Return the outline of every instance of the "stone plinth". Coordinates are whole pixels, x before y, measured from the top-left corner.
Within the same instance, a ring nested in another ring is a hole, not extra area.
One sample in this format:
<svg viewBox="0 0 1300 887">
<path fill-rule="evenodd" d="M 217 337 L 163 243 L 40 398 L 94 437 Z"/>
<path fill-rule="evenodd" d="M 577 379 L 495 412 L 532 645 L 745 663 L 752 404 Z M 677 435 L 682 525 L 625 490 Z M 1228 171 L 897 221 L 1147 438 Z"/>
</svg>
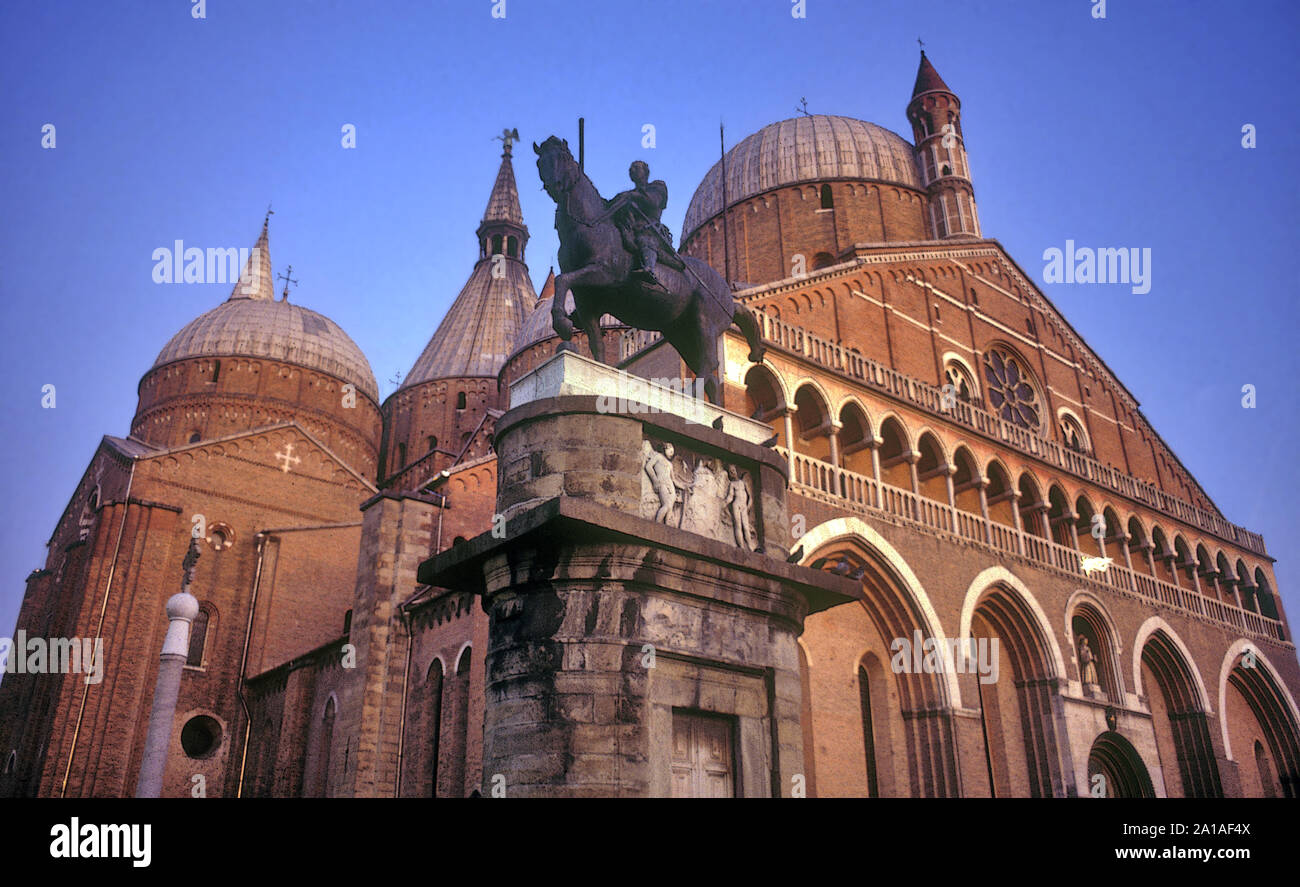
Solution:
<svg viewBox="0 0 1300 887">
<path fill-rule="evenodd" d="M 497 528 L 421 565 L 419 582 L 477 591 L 489 616 L 483 762 L 484 794 L 504 791 L 507 796 L 666 796 L 688 782 L 681 759 L 685 725 L 705 723 L 730 739 L 712 750 L 728 757 L 729 780 L 711 777 L 710 789 L 745 796 L 789 795 L 802 783 L 803 761 L 797 640 L 807 614 L 860 596 L 857 582 L 786 563 L 785 462 L 770 450 L 671 413 L 603 412 L 595 395 L 574 395 L 563 372 L 547 378 L 547 364 L 497 426 L 496 445 L 500 463 Z M 661 478 L 677 477 L 680 500 L 664 510 L 651 479 L 657 465 Z M 752 523 L 752 551 L 736 526 Z M 594 372 L 566 355 L 558 364 Z"/>
<path fill-rule="evenodd" d="M 509 406 L 513 410 L 539 400 L 568 396 L 597 396 L 601 414 L 671 414 L 694 424 L 717 428 L 748 443 L 759 444 L 771 437 L 772 431 L 769 425 L 713 405 L 704 399 L 701 379 L 649 379 L 616 369 L 574 352 L 562 351 L 510 384 Z"/>
</svg>

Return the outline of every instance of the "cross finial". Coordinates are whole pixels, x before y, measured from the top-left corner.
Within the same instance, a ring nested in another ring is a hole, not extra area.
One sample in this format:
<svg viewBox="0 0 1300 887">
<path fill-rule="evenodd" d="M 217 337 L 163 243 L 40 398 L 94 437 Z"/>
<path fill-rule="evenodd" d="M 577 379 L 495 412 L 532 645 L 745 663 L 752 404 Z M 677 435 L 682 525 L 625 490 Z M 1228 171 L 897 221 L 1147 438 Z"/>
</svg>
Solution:
<svg viewBox="0 0 1300 887">
<path fill-rule="evenodd" d="M 274 214 L 271 203 L 268 203 L 268 205 L 264 219 L 264 227 L 268 226 L 269 220 L 269 216 Z"/>
<path fill-rule="evenodd" d="M 805 116 L 812 116 L 807 109 L 807 101 L 805 97 L 801 97 L 800 102 L 800 107 L 796 108 L 796 110 L 801 112 Z"/>
<path fill-rule="evenodd" d="M 493 137 L 495 140 L 499 140 L 503 142 L 503 157 L 508 157 L 512 155 L 512 144 L 520 138 L 517 128 L 504 128 L 501 135 Z"/>
<path fill-rule="evenodd" d="M 198 539 L 192 536 L 190 542 L 187 552 L 183 560 L 183 590 L 188 588 L 192 583 L 195 568 L 200 556 L 200 551 L 198 545 Z"/>
<path fill-rule="evenodd" d="M 285 280 L 285 286 L 282 295 L 282 300 L 287 300 L 290 284 L 297 284 L 298 280 L 291 278 L 292 270 L 292 266 L 288 265 L 285 275 L 279 275 L 277 279 Z"/>
<path fill-rule="evenodd" d="M 917 40 L 919 47 L 920 45 L 922 55 L 924 55 L 924 44 L 922 40 L 918 36 Z"/>
</svg>

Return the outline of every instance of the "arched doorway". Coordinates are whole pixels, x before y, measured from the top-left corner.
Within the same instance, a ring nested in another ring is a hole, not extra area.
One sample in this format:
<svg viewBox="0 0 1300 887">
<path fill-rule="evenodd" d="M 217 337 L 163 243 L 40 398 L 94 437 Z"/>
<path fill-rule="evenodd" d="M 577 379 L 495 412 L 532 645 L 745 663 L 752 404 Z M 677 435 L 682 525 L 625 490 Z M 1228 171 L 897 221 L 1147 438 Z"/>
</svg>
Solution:
<svg viewBox="0 0 1300 887">
<path fill-rule="evenodd" d="M 1222 797 L 1223 791 L 1212 745 L 1202 692 L 1181 646 L 1165 628 L 1158 628 L 1142 643 L 1140 663 L 1141 690 L 1151 712 L 1166 792 L 1170 797 Z"/>
<path fill-rule="evenodd" d="M 829 569 L 845 561 L 849 574 L 863 582 L 864 599 L 808 616 L 800 645 L 807 648 L 811 735 L 805 730 L 805 742 L 815 750 L 812 756 L 805 754 L 805 767 L 815 760 L 817 794 L 821 797 L 950 797 L 959 794 L 953 715 L 959 692 L 953 675 L 893 667 L 897 644 L 944 637 L 930 602 L 903 559 L 875 531 L 856 518 L 840 518 L 805 533 L 805 564 L 820 563 Z"/>
<path fill-rule="evenodd" d="M 1248 797 L 1300 797 L 1300 725 L 1285 688 L 1259 650 L 1248 642 L 1239 642 L 1230 652 L 1224 666 L 1228 673 L 1222 685 L 1222 715 L 1225 719 L 1226 750 L 1238 761 L 1242 793 Z"/>
<path fill-rule="evenodd" d="M 1093 744 L 1088 757 L 1088 783 L 1090 795 L 1094 797 L 1123 798 L 1152 798 L 1156 796 L 1149 774 L 1137 751 L 1129 741 L 1117 732 L 1108 731 L 1099 735 Z"/>
<path fill-rule="evenodd" d="M 1004 567 L 986 569 L 971 585 L 963 611 L 963 634 L 997 668 L 990 681 L 976 681 L 990 796 L 999 797 L 1062 797 L 1066 791 L 1056 719 L 1056 702 L 1063 676 L 1059 649 L 1043 616 L 1026 587 Z"/>
</svg>

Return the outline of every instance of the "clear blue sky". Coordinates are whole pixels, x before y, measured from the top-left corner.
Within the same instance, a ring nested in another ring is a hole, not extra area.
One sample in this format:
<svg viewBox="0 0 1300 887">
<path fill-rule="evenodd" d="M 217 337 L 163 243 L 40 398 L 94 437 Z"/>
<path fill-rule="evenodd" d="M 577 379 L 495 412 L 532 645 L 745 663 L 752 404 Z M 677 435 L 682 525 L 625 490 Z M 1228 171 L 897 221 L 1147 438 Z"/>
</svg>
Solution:
<svg viewBox="0 0 1300 887">
<path fill-rule="evenodd" d="M 1297 226 L 1297 8 L 1293 2 L 1109 2 L 1107 20 L 1093 20 L 1090 0 L 806 1 L 807 19 L 792 18 L 790 0 L 661 0 L 638 2 L 507 0 L 505 20 L 491 18 L 493 0 L 373 2 L 206 0 L 206 20 L 193 20 L 189 2 L 10 2 L 0 12 L 0 187 L 5 198 L 0 283 L 3 494 L 0 516 L 0 635 L 12 631 L 27 574 L 45 562 L 44 544 L 103 433 L 127 434 L 139 380 L 171 334 L 228 295 L 228 285 L 154 285 L 151 252 L 178 239 L 199 246 L 252 246 L 268 201 L 274 201 L 271 252 L 277 275 L 291 262 L 300 284 L 290 298 L 336 319 L 368 355 L 384 394 L 395 371 L 407 371 L 464 281 L 477 254 L 473 237 L 498 163 L 497 132 L 516 126 L 524 140 L 516 167 L 531 233 L 528 260 L 538 287 L 554 257 L 553 206 L 538 185 L 527 143 L 555 132 L 575 142 L 577 116 L 587 117 L 588 170 L 605 193 L 624 187 L 627 162 L 642 155 L 672 190 L 666 219 L 676 233 L 692 190 L 717 156 L 717 123 L 726 119 L 729 145 L 767 123 L 791 116 L 803 96 L 810 111 L 861 117 L 910 136 L 904 112 L 916 70 L 918 35 L 940 73 L 963 100 L 963 120 L 983 228 L 1041 283 L 1043 250 L 1072 239 L 1081 245 L 1151 247 L 1152 291 L 1139 297 L 1124 286 L 1048 286 L 1048 295 L 1138 399 L 1152 423 L 1232 521 L 1265 534 L 1289 612 L 1296 617 L 1297 479 L 1294 456 L 1297 288 L 1292 272 Z M 57 126 L 57 149 L 41 150 L 41 126 Z M 41 385 L 57 385 L 57 408 L 41 409 Z M 357 149 L 342 150 L 340 127 L 357 126 Z M 1240 147 L 1245 123 L 1258 126 L 1258 148 Z M 1257 409 L 1239 405 L 1245 383 L 1258 386 Z M 657 127 L 657 148 L 639 147 L 646 122 Z"/>
</svg>

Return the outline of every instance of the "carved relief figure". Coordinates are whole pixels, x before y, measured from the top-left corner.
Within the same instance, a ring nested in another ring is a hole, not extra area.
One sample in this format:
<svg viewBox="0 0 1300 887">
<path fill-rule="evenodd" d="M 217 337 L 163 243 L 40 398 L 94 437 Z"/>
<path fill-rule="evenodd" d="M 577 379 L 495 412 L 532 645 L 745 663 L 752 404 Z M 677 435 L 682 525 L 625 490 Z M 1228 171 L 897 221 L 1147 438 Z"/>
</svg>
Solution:
<svg viewBox="0 0 1300 887">
<path fill-rule="evenodd" d="M 649 441 L 645 440 L 643 444 L 643 461 L 644 471 L 658 497 L 659 506 L 654 516 L 655 522 L 666 523 L 674 505 L 677 501 L 677 489 L 683 488 L 674 476 L 672 460 L 675 452 L 672 443 L 665 443 L 663 453 L 658 452 Z"/>
<path fill-rule="evenodd" d="M 754 550 L 755 546 L 754 533 L 749 513 L 752 496 L 735 466 L 731 465 L 727 467 L 729 483 L 724 505 L 729 506 L 729 511 L 732 521 L 736 545 L 748 551 Z"/>
</svg>

